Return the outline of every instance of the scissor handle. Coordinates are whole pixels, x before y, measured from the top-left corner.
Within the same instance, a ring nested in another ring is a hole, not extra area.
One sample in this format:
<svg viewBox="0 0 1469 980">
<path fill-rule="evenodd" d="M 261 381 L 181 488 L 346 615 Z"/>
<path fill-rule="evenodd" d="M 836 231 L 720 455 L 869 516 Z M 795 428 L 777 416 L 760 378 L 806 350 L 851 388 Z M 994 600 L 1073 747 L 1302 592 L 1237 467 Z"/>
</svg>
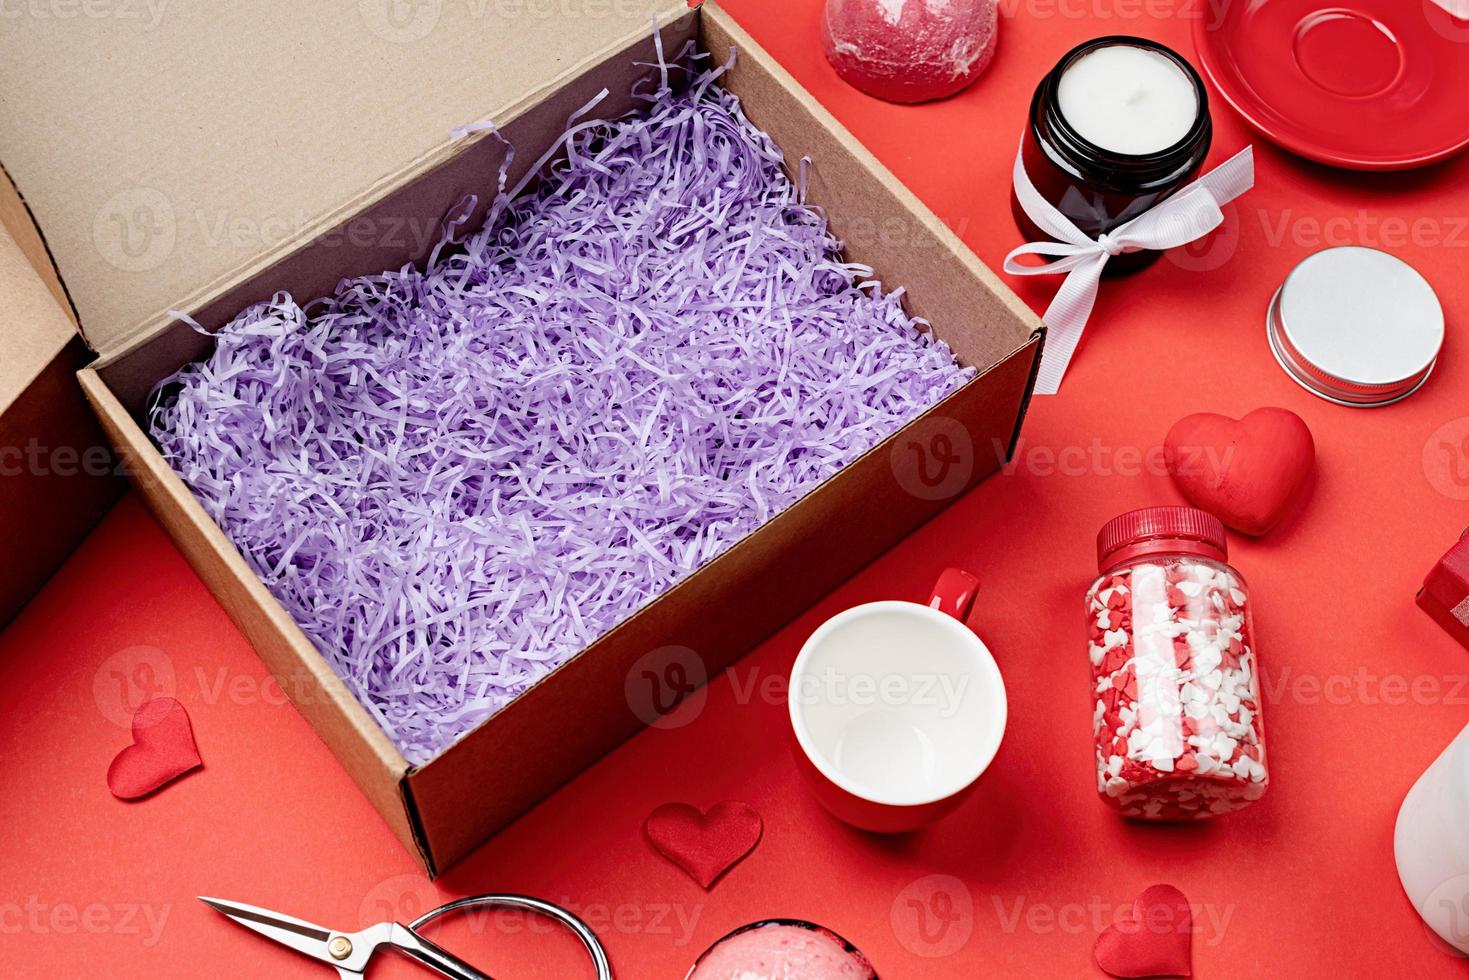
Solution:
<svg viewBox="0 0 1469 980">
<path fill-rule="evenodd" d="M 491 980 L 480 973 L 475 971 L 419 935 L 417 930 L 444 916 L 475 907 L 515 908 L 540 914 L 560 923 L 577 936 L 592 959 L 597 972 L 597 980 L 613 980 L 613 975 L 605 949 L 592 929 L 582 920 L 570 912 L 554 904 L 527 896 L 511 894 L 492 894 L 466 897 L 447 903 L 424 914 L 404 928 L 420 943 L 436 951 L 459 969 L 470 971 L 463 973 L 453 973 L 426 959 L 420 961 L 448 976 L 468 980 Z M 412 952 L 400 945 L 400 949 L 407 955 L 414 956 Z"/>
<path fill-rule="evenodd" d="M 423 937 L 411 928 L 395 924 L 390 944 L 403 956 L 433 969 L 451 980 L 494 980 L 492 978 Z"/>
</svg>

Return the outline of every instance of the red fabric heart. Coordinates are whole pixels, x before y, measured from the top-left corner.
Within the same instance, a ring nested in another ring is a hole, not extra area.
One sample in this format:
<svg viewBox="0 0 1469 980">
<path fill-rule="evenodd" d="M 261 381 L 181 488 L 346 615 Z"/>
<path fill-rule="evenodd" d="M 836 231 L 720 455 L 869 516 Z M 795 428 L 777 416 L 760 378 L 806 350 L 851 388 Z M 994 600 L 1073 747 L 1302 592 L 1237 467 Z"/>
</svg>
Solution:
<svg viewBox="0 0 1469 980">
<path fill-rule="evenodd" d="M 649 842 L 658 853 L 688 874 L 707 891 L 717 880 L 752 851 L 762 837 L 763 822 L 758 812 L 748 805 L 737 801 L 725 801 L 716 804 L 705 813 L 688 804 L 672 803 L 658 807 L 647 818 L 644 829 Z"/>
<path fill-rule="evenodd" d="M 126 800 L 136 799 L 152 793 L 178 777 L 202 765 L 187 711 L 176 699 L 163 697 L 147 701 L 136 710 L 132 724 L 134 743 L 123 749 L 113 760 L 107 774 L 108 787 L 115 797 Z"/>
<path fill-rule="evenodd" d="M 1094 954 L 1098 966 L 1114 977 L 1131 978 L 1191 975 L 1192 914 L 1188 901 L 1181 891 L 1172 885 L 1158 884 L 1148 888 L 1137 898 L 1131 910 L 1105 929 L 1096 940 Z"/>
<path fill-rule="evenodd" d="M 1275 527 L 1286 514 L 1305 485 L 1314 463 L 1314 442 L 1305 422 L 1292 412 L 1279 408 L 1259 408 L 1238 421 L 1209 412 L 1188 416 L 1174 425 L 1165 439 L 1165 463 L 1175 483 L 1191 504 L 1215 515 L 1228 526 L 1249 535 L 1263 535 Z"/>
</svg>

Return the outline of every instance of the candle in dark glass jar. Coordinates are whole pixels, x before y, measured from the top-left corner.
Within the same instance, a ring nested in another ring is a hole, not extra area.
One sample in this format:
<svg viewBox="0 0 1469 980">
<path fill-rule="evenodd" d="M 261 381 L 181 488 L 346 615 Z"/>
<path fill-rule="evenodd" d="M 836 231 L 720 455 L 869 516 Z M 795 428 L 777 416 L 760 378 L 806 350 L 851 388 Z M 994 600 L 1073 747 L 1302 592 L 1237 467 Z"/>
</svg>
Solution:
<svg viewBox="0 0 1469 980">
<path fill-rule="evenodd" d="M 1212 143 L 1212 124 L 1205 87 L 1197 72 L 1181 55 L 1153 41 L 1130 36 L 1111 36 L 1091 40 L 1069 51 L 1037 86 L 1021 148 L 1025 171 L 1038 192 L 1090 238 L 1097 238 L 1143 213 L 1197 177 Z M 1157 259 L 1158 251 L 1143 251 L 1116 256 L 1107 268 L 1109 273 L 1132 271 Z M 1012 209 L 1022 233 L 1033 242 L 1051 238 L 1033 223 L 1012 193 Z"/>
</svg>

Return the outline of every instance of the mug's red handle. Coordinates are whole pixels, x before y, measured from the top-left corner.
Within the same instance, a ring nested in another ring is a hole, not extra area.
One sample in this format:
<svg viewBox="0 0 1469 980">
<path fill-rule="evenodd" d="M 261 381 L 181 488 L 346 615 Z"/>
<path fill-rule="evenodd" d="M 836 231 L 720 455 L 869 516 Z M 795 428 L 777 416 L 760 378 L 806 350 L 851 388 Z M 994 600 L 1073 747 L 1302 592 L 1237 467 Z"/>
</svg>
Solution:
<svg viewBox="0 0 1469 980">
<path fill-rule="evenodd" d="M 962 622 L 966 620 L 973 606 L 980 584 L 979 578 L 972 573 L 953 567 L 944 570 L 933 588 L 929 606 L 956 618 Z"/>
</svg>

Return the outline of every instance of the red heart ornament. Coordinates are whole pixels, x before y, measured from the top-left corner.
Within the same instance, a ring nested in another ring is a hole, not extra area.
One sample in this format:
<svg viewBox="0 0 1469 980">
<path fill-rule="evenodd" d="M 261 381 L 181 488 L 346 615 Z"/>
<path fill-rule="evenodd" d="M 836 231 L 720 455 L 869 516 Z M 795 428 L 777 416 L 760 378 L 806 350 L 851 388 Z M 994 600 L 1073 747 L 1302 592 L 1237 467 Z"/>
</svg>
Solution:
<svg viewBox="0 0 1469 980">
<path fill-rule="evenodd" d="M 1188 900 L 1178 888 L 1167 884 L 1158 884 L 1148 888 L 1136 899 L 1132 908 L 1098 936 L 1094 948 L 1095 961 L 1105 972 L 1120 978 L 1191 976 L 1192 915 Z"/>
<path fill-rule="evenodd" d="M 202 765 L 186 708 L 175 699 L 165 697 L 148 700 L 136 710 L 132 724 L 134 743 L 123 749 L 113 760 L 107 774 L 108 786 L 115 798 L 133 800 L 150 794 L 182 775 Z"/>
<path fill-rule="evenodd" d="M 724 801 L 714 805 L 705 813 L 685 803 L 667 803 L 654 810 L 645 821 L 645 833 L 652 847 L 667 860 L 687 873 L 706 890 L 754 849 L 762 836 L 763 822 L 758 812 L 747 804 L 736 801 Z"/>
<path fill-rule="evenodd" d="M 1249 535 L 1264 535 L 1280 522 L 1302 491 L 1314 464 L 1314 440 L 1302 418 L 1283 408 L 1260 408 L 1237 421 L 1222 415 L 1203 413 L 1188 416 L 1174 425 L 1165 439 L 1165 463 L 1175 483 L 1191 505 L 1214 514 L 1229 527 Z"/>
</svg>

